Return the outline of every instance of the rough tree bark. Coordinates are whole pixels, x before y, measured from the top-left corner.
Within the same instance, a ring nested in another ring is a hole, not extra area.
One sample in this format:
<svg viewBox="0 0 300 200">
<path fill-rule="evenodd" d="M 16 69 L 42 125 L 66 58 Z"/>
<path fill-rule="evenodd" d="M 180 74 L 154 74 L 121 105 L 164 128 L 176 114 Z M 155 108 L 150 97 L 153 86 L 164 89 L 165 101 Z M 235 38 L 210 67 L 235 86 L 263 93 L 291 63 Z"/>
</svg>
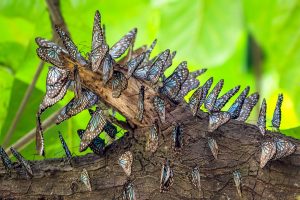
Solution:
<svg viewBox="0 0 300 200">
<path fill-rule="evenodd" d="M 264 169 L 259 169 L 260 142 L 264 139 L 255 126 L 232 120 L 213 133 L 207 133 L 208 118 L 204 112 L 197 117 L 193 117 L 184 105 L 180 105 L 172 112 L 172 116 L 176 116 L 176 121 L 182 122 L 184 130 L 184 146 L 182 151 L 178 153 L 171 148 L 171 128 L 169 122 L 162 126 L 159 138 L 159 149 L 153 154 L 145 151 L 145 135 L 147 128 L 136 129 L 133 133 L 129 133 L 109 147 L 104 158 L 91 154 L 81 157 L 75 157 L 72 162 L 72 166 L 60 159 L 56 159 L 33 162 L 34 178 L 28 179 L 14 172 L 11 178 L 6 175 L 3 167 L 0 168 L 0 193 L 2 198 L 29 199 L 118 199 L 122 196 L 123 186 L 128 179 L 123 170 L 117 163 L 119 156 L 129 149 L 133 154 L 134 158 L 130 179 L 133 183 L 137 199 L 239 199 L 234 183 L 232 172 L 237 169 L 242 173 L 242 191 L 243 199 L 295 199 L 300 193 L 300 159 L 299 141 L 291 139 L 298 147 L 294 154 L 284 159 L 270 162 Z M 174 174 L 174 183 L 169 192 L 160 193 L 159 188 L 161 168 L 164 158 L 170 159 Z M 192 169 L 195 165 L 199 165 L 201 178 L 201 193 L 193 187 L 189 178 Z M 212 134 L 218 142 L 220 150 L 219 159 L 214 159 L 207 143 L 207 134 Z M 92 186 L 91 193 L 78 179 L 83 168 L 86 168 L 89 173 Z M 279 134 L 270 132 L 267 134 L 279 136 Z M 174 121 L 169 117 L 169 121 Z"/>
</svg>

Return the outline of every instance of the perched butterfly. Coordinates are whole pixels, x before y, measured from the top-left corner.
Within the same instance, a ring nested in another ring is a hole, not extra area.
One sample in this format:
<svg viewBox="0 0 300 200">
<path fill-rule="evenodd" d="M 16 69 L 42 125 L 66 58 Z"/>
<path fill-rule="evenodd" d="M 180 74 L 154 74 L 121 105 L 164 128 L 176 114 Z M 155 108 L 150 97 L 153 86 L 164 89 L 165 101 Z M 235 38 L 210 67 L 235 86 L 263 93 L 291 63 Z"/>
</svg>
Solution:
<svg viewBox="0 0 300 200">
<path fill-rule="evenodd" d="M 109 53 L 107 53 L 104 58 L 103 63 L 102 71 L 103 75 L 103 82 L 105 85 L 108 81 L 113 75 L 113 71 L 114 71 L 113 69 L 114 61 Z"/>
<path fill-rule="evenodd" d="M 112 122 L 107 121 L 103 129 L 111 138 L 115 138 L 116 134 L 117 134 L 117 130 L 116 126 L 111 123 Z"/>
<path fill-rule="evenodd" d="M 138 29 L 134 28 L 125 35 L 117 42 L 110 48 L 109 53 L 112 57 L 114 59 L 118 58 L 127 50 L 129 46 L 133 46 L 133 44 L 134 44 L 137 32 L 137 30 Z"/>
<path fill-rule="evenodd" d="M 66 155 L 68 161 L 70 161 L 72 159 L 72 155 L 63 137 L 60 131 L 58 132 L 59 134 L 59 138 L 60 140 Z"/>
<path fill-rule="evenodd" d="M 280 126 L 281 122 L 281 109 L 283 98 L 283 94 L 279 94 L 278 97 L 275 109 L 273 114 L 272 123 L 272 127 L 277 131 L 279 131 Z"/>
<path fill-rule="evenodd" d="M 159 97 L 160 96 L 155 96 L 153 99 L 153 103 L 155 110 L 158 114 L 161 121 L 162 122 L 164 123 L 165 121 L 165 104 L 164 100 Z"/>
<path fill-rule="evenodd" d="M 129 79 L 137 68 L 139 65 L 140 67 L 140 65 L 145 58 L 145 54 L 146 54 L 144 51 L 143 53 L 131 59 L 126 65 L 128 69 L 127 73 L 126 78 Z"/>
<path fill-rule="evenodd" d="M 257 103 L 259 99 L 259 95 L 256 91 L 256 93 L 254 93 L 250 95 L 246 98 L 244 102 L 239 116 L 236 120 L 240 121 L 244 121 L 243 122 L 247 120 L 250 115 L 251 112 L 254 107 Z"/>
<path fill-rule="evenodd" d="M 227 92 L 219 98 L 216 100 L 213 110 L 214 112 L 221 111 L 221 110 L 232 97 L 239 91 L 240 87 L 240 85 L 238 85 Z"/>
<path fill-rule="evenodd" d="M 103 112 L 98 106 L 96 110 L 93 114 L 82 137 L 80 145 L 80 152 L 84 151 L 89 145 L 93 140 L 95 138 L 96 138 L 103 129 L 107 121 L 103 114 Z"/>
<path fill-rule="evenodd" d="M 80 178 L 80 179 L 85 186 L 86 186 L 89 191 L 92 191 L 92 189 L 89 176 L 87 171 L 84 167 L 81 173 Z"/>
<path fill-rule="evenodd" d="M 64 53 L 64 54 L 68 54 L 67 50 L 66 50 L 62 47 L 58 45 L 54 42 L 48 40 L 44 38 L 38 37 L 36 38 L 35 39 L 36 43 L 40 46 L 39 47 L 51 48 L 58 49 Z"/>
<path fill-rule="evenodd" d="M 124 185 L 123 194 L 123 200 L 136 200 L 135 192 L 134 191 L 133 184 L 129 182 Z"/>
<path fill-rule="evenodd" d="M 160 186 L 160 192 L 164 192 L 169 190 L 173 183 L 173 171 L 171 167 L 170 166 L 170 161 L 166 159 L 162 167 L 161 173 Z"/>
<path fill-rule="evenodd" d="M 127 80 L 125 76 L 122 72 L 116 71 L 113 72 L 112 81 L 112 94 L 113 98 L 118 98 L 121 94 L 121 92 L 127 88 Z"/>
<path fill-rule="evenodd" d="M 12 147 L 10 149 L 15 158 L 16 158 L 21 165 L 26 171 L 28 175 L 32 177 L 33 176 L 33 172 L 30 165 L 29 161 L 25 160 L 25 158 L 17 151 Z"/>
<path fill-rule="evenodd" d="M 153 153 L 157 150 L 159 142 L 158 139 L 159 128 L 156 120 L 152 126 L 151 126 L 149 131 L 149 135 L 147 135 L 146 146 L 146 151 L 149 151 Z"/>
<path fill-rule="evenodd" d="M 207 70 L 206 68 L 202 68 L 204 69 L 197 70 L 189 73 L 189 78 L 196 78 L 201 75 L 205 73 Z"/>
<path fill-rule="evenodd" d="M 105 38 L 103 31 L 101 27 L 101 16 L 98 10 L 97 10 L 95 14 L 93 27 L 92 40 L 92 49 L 89 57 L 91 61 L 91 66 L 93 71 L 98 71 L 103 60 L 105 56 L 108 51 L 108 44 L 107 46 L 104 36 Z"/>
<path fill-rule="evenodd" d="M 172 65 L 172 62 L 174 58 L 176 55 L 176 51 L 172 51 L 174 52 L 170 53 L 163 67 L 163 71 L 164 71 Z M 163 76 L 163 73 L 162 74 Z"/>
<path fill-rule="evenodd" d="M 276 143 L 272 140 L 268 140 L 270 141 L 266 141 L 262 143 L 261 148 L 260 166 L 262 168 L 266 165 L 268 161 L 272 159 L 276 152 Z"/>
<path fill-rule="evenodd" d="M 119 164 L 123 169 L 127 176 L 130 176 L 131 174 L 131 169 L 133 160 L 133 156 L 131 152 L 130 151 L 126 151 L 124 154 L 123 153 L 119 159 Z"/>
<path fill-rule="evenodd" d="M 71 117 L 76 115 L 85 109 L 89 108 L 97 103 L 99 99 L 99 97 L 95 94 L 89 90 L 83 88 L 81 97 L 79 98 L 74 98 L 62 109 L 57 117 L 56 122 L 56 124 L 58 124 L 67 119 Z"/>
<path fill-rule="evenodd" d="M 233 172 L 233 176 L 236 188 L 239 196 L 242 197 L 241 186 L 241 176 L 240 172 L 236 170 L 236 171 Z"/>
<path fill-rule="evenodd" d="M 204 102 L 205 102 L 207 94 L 208 94 L 208 92 L 210 89 L 213 82 L 213 77 L 210 78 L 206 81 L 202 87 L 202 95 L 199 105 L 200 108 Z"/>
<path fill-rule="evenodd" d="M 190 98 L 189 97 L 189 102 L 188 104 L 191 110 L 193 116 L 196 116 L 200 106 L 199 106 L 201 98 L 202 98 L 202 92 L 203 88 L 201 87 L 200 86 L 197 90 L 196 89 Z"/>
<path fill-rule="evenodd" d="M 222 78 L 215 86 L 213 89 L 207 97 L 204 103 L 205 108 L 207 109 L 210 114 L 212 112 L 217 98 L 224 84 L 224 80 Z"/>
<path fill-rule="evenodd" d="M 143 118 L 144 108 L 144 103 L 145 87 L 142 85 L 141 85 L 139 93 L 138 102 L 138 112 L 136 116 L 137 119 L 141 122 Z"/>
<path fill-rule="evenodd" d="M 189 92 L 194 89 L 198 87 L 200 83 L 197 79 L 193 78 L 189 78 L 189 76 L 182 85 L 180 90 L 178 94 L 174 100 L 177 102 L 179 102 L 183 101 L 184 98 L 188 93 Z"/>
<path fill-rule="evenodd" d="M 172 139 L 173 141 L 172 145 L 174 150 L 176 151 L 181 149 L 183 145 L 183 132 L 182 128 L 180 124 L 176 124 L 173 129 L 172 132 Z"/>
<path fill-rule="evenodd" d="M 244 102 L 249 92 L 250 88 L 248 85 L 241 93 L 239 96 L 231 106 L 228 111 L 228 113 L 230 113 L 232 119 L 237 119 L 239 116 Z"/>
<path fill-rule="evenodd" d="M 147 72 L 147 79 L 153 84 L 157 83 L 160 77 L 163 72 L 163 67 L 170 53 L 170 51 L 171 50 L 167 49 L 160 55 L 158 57 Z"/>
<path fill-rule="evenodd" d="M 52 64 L 56 66 L 64 66 L 64 60 L 62 58 L 64 51 L 58 46 L 55 46 L 51 47 L 39 47 L 36 51 L 38 56 L 44 61 Z"/>
<path fill-rule="evenodd" d="M 0 155 L 1 159 L 6 171 L 10 176 L 11 173 L 12 168 L 13 170 L 13 166 L 11 161 L 3 148 L 0 146 Z"/>
<path fill-rule="evenodd" d="M 103 155 L 104 153 L 105 145 L 105 141 L 102 139 L 98 137 L 97 137 L 92 140 L 93 141 L 89 144 L 89 148 L 96 154 L 99 155 Z M 78 130 L 77 131 L 77 132 L 80 138 L 81 139 L 85 131 L 85 130 L 80 129 Z"/>
<path fill-rule="evenodd" d="M 275 138 L 274 141 L 276 144 L 276 153 L 274 157 L 272 158 L 275 160 L 285 157 L 293 153 L 296 149 L 296 145 L 295 145 L 291 142 L 288 140 L 287 140 L 280 138 Z"/>
<path fill-rule="evenodd" d="M 149 63 L 149 59 L 151 54 L 153 50 L 156 45 L 157 41 L 157 39 L 155 39 L 151 44 L 147 50 L 145 56 L 145 58 L 142 63 L 141 67 L 145 67 L 144 66 L 149 64 L 148 61 Z"/>
<path fill-rule="evenodd" d="M 70 56 L 74 61 L 78 61 L 81 65 L 86 65 L 87 63 L 87 62 L 83 56 L 80 53 L 77 48 L 77 47 L 71 39 L 67 34 L 66 32 L 62 30 L 59 26 L 55 25 L 55 29 L 57 33 L 61 39 L 64 45 Z"/>
<path fill-rule="evenodd" d="M 215 131 L 218 128 L 229 121 L 230 119 L 230 114 L 227 112 L 221 112 L 223 111 L 219 112 L 211 113 L 209 116 L 209 120 L 208 131 L 211 132 Z"/>
<path fill-rule="evenodd" d="M 199 167 L 197 166 L 193 168 L 191 174 L 191 181 L 194 187 L 198 189 L 200 192 L 201 188 L 201 184 L 200 177 Z"/>
<path fill-rule="evenodd" d="M 215 159 L 217 159 L 219 150 L 217 143 L 215 139 L 211 137 L 208 137 L 208 145 Z"/>
<path fill-rule="evenodd" d="M 76 98 L 80 98 L 82 95 L 82 90 L 80 78 L 78 68 L 77 64 L 76 66 L 75 64 L 73 73 L 75 85 L 75 96 Z"/>
<path fill-rule="evenodd" d="M 266 101 L 267 100 L 263 99 L 259 114 L 258 120 L 257 122 L 257 126 L 259 129 L 262 135 L 265 135 L 266 127 L 266 112 L 267 106 Z"/>
</svg>

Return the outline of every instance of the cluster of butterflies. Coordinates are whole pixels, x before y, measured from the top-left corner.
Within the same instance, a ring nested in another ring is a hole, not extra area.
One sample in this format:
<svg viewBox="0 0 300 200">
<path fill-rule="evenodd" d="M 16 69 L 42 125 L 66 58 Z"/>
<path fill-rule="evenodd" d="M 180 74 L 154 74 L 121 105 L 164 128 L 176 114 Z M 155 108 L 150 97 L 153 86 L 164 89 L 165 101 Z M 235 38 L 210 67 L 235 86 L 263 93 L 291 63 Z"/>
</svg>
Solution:
<svg viewBox="0 0 300 200">
<path fill-rule="evenodd" d="M 90 148 L 95 154 L 103 155 L 105 148 L 104 140 L 98 137 L 103 130 L 113 139 L 117 133 L 117 129 L 104 111 L 100 97 L 82 84 L 79 75 L 81 68 L 85 68 L 93 72 L 101 74 L 104 87 L 112 87 L 112 98 L 118 98 L 127 87 L 128 78 L 134 78 L 141 83 L 138 96 L 136 119 L 142 122 L 145 109 L 144 105 L 145 89 L 144 83 L 154 88 L 158 93 L 151 99 L 159 118 L 154 120 L 147 136 L 145 149 L 153 153 L 157 150 L 159 141 L 159 122 L 164 123 L 166 119 L 166 104 L 176 105 L 184 101 L 184 97 L 191 91 L 195 89 L 187 104 L 194 117 L 202 110 L 206 110 L 209 114 L 208 132 L 213 132 L 231 119 L 245 122 L 259 99 L 259 93 L 254 93 L 249 95 L 250 87 L 244 89 L 227 111 L 221 111 L 227 102 L 240 90 L 240 86 L 235 87 L 219 97 L 225 81 L 221 79 L 209 93 L 213 83 L 212 76 L 202 86 L 196 78 L 207 71 L 205 69 L 189 72 L 186 61 L 180 63 L 169 77 L 164 76 L 165 70 L 171 66 L 176 53 L 166 49 L 150 60 L 150 55 L 156 44 L 156 39 L 148 48 L 144 47 L 133 50 L 137 29 L 135 28 L 130 31 L 111 47 L 106 43 L 105 26 L 101 24 L 101 14 L 96 10 L 92 35 L 92 46 L 91 51 L 86 58 L 82 56 L 77 47 L 66 32 L 59 27 L 55 27 L 56 31 L 63 43 L 63 47 L 49 40 L 39 37 L 35 39 L 38 45 L 37 54 L 42 60 L 53 65 L 49 69 L 46 82 L 46 93 L 39 107 L 37 114 L 36 147 L 40 155 L 45 155 L 44 146 L 43 131 L 40 116 L 48 108 L 52 106 L 64 97 L 68 89 L 73 90 L 75 94 L 73 99 L 61 110 L 56 120 L 56 125 L 76 115 L 84 110 L 89 109 L 91 116 L 90 120 L 85 130 L 81 129 L 77 131 L 81 140 L 80 151 Z M 268 161 L 282 158 L 292 154 L 297 147 L 288 140 L 276 137 L 271 137 L 262 142 L 260 166 L 264 167 Z M 168 190 L 172 184 L 174 174 L 168 159 L 163 164 L 161 175 L 160 186 L 162 192 Z M 176 151 L 182 149 L 184 133 L 182 124 L 175 122 L 172 132 L 172 148 Z M 128 177 L 131 173 L 131 167 L 134 157 L 131 152 L 126 152 L 119 158 L 119 163 Z M 279 131 L 281 120 L 281 105 L 284 97 L 280 94 L 277 102 L 272 121 L 272 125 L 275 131 Z M 266 103 L 265 98 L 262 103 L 257 123 L 257 127 L 264 137 L 266 130 Z M 219 149 L 217 143 L 212 134 L 208 139 L 208 145 L 213 155 L 217 160 Z M 135 199 L 132 182 L 124 185 L 124 199 Z M 194 186 L 200 189 L 200 179 L 199 168 L 195 167 L 191 174 L 191 180 Z M 61 134 L 59 136 L 69 160 L 72 156 Z M 233 177 L 238 188 L 240 188 L 240 174 L 236 172 Z M 83 182 L 91 189 L 88 174 Z M 66 65 L 72 65 L 73 71 L 68 70 Z M 97 105 L 96 110 L 91 110 L 90 107 Z M 121 57 L 127 50 L 127 56 Z"/>
</svg>

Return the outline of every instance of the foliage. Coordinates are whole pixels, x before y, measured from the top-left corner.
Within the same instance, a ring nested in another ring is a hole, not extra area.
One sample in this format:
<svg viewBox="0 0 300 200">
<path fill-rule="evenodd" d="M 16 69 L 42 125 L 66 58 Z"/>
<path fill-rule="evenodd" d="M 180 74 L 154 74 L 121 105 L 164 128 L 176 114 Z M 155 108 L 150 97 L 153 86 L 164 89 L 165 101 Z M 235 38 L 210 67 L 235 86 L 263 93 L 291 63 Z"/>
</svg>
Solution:
<svg viewBox="0 0 300 200">
<path fill-rule="evenodd" d="M 90 51 L 92 25 L 95 10 L 99 9 L 102 15 L 102 19 L 106 26 L 108 43 L 112 44 L 133 27 L 138 27 L 137 47 L 146 44 L 150 44 L 154 38 L 158 38 L 158 45 L 154 53 L 167 48 L 177 51 L 175 62 L 167 72 L 168 75 L 180 61 L 187 60 L 191 70 L 205 67 L 209 69 L 207 73 L 200 78 L 202 82 L 213 75 L 216 80 L 225 79 L 224 91 L 228 90 L 236 85 L 251 86 L 251 93 L 259 89 L 262 97 L 266 97 L 268 105 L 268 121 L 271 121 L 272 113 L 275 105 L 278 92 L 284 92 L 283 115 L 282 129 L 294 127 L 299 125 L 300 104 L 296 103 L 300 93 L 300 83 L 297 75 L 300 71 L 298 64 L 300 53 L 300 18 L 299 1 L 278 1 L 268 0 L 264 1 L 252 0 L 235 1 L 223 0 L 191 0 L 187 1 L 173 0 L 135 0 L 127 1 L 117 0 L 89 1 L 67 0 L 61 2 L 61 9 L 69 29 L 75 42 L 84 54 Z M 0 89 L 1 93 L 0 104 L 0 143 L 1 143 L 17 111 L 24 94 L 32 79 L 40 61 L 36 55 L 34 38 L 38 36 L 52 38 L 52 31 L 45 1 L 2 0 L 0 4 L 0 23 L 3 28 L 0 34 Z M 88 112 L 87 111 L 47 131 L 45 138 L 47 152 L 49 157 L 61 156 L 62 152 L 58 137 L 57 130 L 61 130 L 72 151 L 78 153 L 79 138 L 76 133 L 77 128 L 85 128 L 88 121 Z M 10 142 L 11 145 L 29 131 L 35 127 L 35 113 L 45 90 L 45 81 L 48 63 L 44 68 L 28 104 Z M 262 88 L 257 88 L 254 67 L 247 62 L 249 54 L 248 41 L 250 35 L 257 41 L 264 54 L 262 68 Z M 70 100 L 73 94 L 69 93 L 63 102 L 46 112 L 45 117 Z M 30 158 L 35 152 L 32 143 L 21 152 Z M 254 113 L 248 122 L 255 123 L 256 117 Z M 292 136 L 300 139 L 300 134 L 294 131 Z"/>
</svg>

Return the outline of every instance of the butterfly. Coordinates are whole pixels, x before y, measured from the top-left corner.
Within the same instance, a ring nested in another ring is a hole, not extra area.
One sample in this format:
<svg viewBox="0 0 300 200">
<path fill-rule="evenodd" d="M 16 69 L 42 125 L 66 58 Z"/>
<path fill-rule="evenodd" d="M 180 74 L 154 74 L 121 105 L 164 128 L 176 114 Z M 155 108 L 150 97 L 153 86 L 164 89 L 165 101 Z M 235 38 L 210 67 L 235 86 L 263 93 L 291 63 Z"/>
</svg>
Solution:
<svg viewBox="0 0 300 200">
<path fill-rule="evenodd" d="M 217 143 L 215 139 L 211 137 L 208 137 L 208 145 L 215 159 L 217 159 L 219 150 Z"/>
<path fill-rule="evenodd" d="M 103 155 L 104 153 L 105 145 L 105 141 L 102 139 L 98 137 L 97 137 L 92 140 L 93 141 L 89 144 L 89 148 L 96 154 L 99 155 Z M 85 131 L 86 130 L 80 129 L 78 130 L 77 131 L 77 132 L 80 138 L 81 139 Z"/>
<path fill-rule="evenodd" d="M 214 131 L 221 126 L 226 123 L 230 120 L 230 114 L 227 112 L 221 112 L 223 111 L 219 112 L 212 113 L 209 115 L 209 119 L 208 132 L 212 132 Z"/>
<path fill-rule="evenodd" d="M 103 112 L 98 106 L 96 110 L 93 114 L 82 137 L 80 145 L 80 152 L 84 151 L 87 148 L 94 138 L 96 138 L 103 129 L 106 124 L 106 119 L 103 114 Z"/>
<path fill-rule="evenodd" d="M 82 95 L 78 98 L 74 98 L 62 109 L 57 117 L 56 122 L 56 124 L 58 124 L 67 119 L 71 117 L 76 115 L 85 109 L 89 108 L 96 104 L 98 102 L 99 98 L 98 96 L 89 90 L 85 89 L 82 90 Z"/>
<path fill-rule="evenodd" d="M 257 126 L 259 129 L 262 135 L 265 135 L 266 129 L 266 114 L 267 106 L 266 101 L 267 100 L 263 99 L 260 109 L 259 115 L 258 117 Z"/>
<path fill-rule="evenodd" d="M 60 131 L 58 132 L 59 134 L 59 138 L 60 140 L 66 155 L 68 161 L 70 161 L 72 159 L 72 155 L 63 137 Z"/>
<path fill-rule="evenodd" d="M 268 161 L 272 159 L 276 152 L 276 144 L 273 140 L 269 140 L 264 142 L 263 142 L 261 146 L 261 152 L 260 163 L 260 167 L 262 168 L 266 165 Z"/>
<path fill-rule="evenodd" d="M 295 145 L 291 142 L 287 140 L 280 138 L 276 137 L 274 140 L 274 141 L 276 144 L 276 152 L 273 158 L 275 160 L 285 157 L 293 153 L 296 149 L 296 145 Z"/>
<path fill-rule="evenodd" d="M 244 121 L 243 122 L 247 120 L 250 115 L 251 112 L 254 107 L 257 103 L 259 99 L 259 95 L 256 91 L 256 93 L 254 93 L 250 95 L 246 98 L 244 102 L 239 116 L 236 120 L 240 121 Z"/>
<path fill-rule="evenodd" d="M 62 47 L 57 46 L 53 46 L 51 47 L 39 47 L 36 51 L 37 55 L 44 61 L 52 64 L 59 67 L 64 66 L 64 60 L 62 58 L 63 54 L 65 51 L 60 48 Z"/>
<path fill-rule="evenodd" d="M 137 119 L 141 122 L 143 118 L 144 108 L 144 101 L 145 87 L 142 85 L 141 85 L 139 93 L 138 102 L 138 112 L 136 116 Z"/>
<path fill-rule="evenodd" d="M 207 109 L 210 114 L 212 112 L 217 98 L 224 84 L 224 80 L 222 78 L 215 86 L 213 89 L 207 97 L 204 103 L 205 108 Z"/>
<path fill-rule="evenodd" d="M 92 40 L 92 49 L 89 57 L 91 61 L 92 72 L 93 71 L 98 71 L 103 60 L 105 56 L 108 51 L 108 45 L 106 44 L 105 37 L 104 33 L 101 27 L 101 16 L 98 10 L 97 10 L 95 14 L 93 27 Z"/>
<path fill-rule="evenodd" d="M 171 167 L 170 166 L 170 161 L 166 159 L 162 167 L 161 173 L 160 186 L 160 192 L 164 192 L 169 190 L 173 183 L 173 171 Z"/>
<path fill-rule="evenodd" d="M 244 102 L 249 92 L 250 88 L 248 85 L 241 93 L 239 96 L 231 106 L 228 111 L 229 114 L 230 112 L 231 118 L 232 119 L 237 119 L 239 116 Z"/>
<path fill-rule="evenodd" d="M 133 160 L 133 156 L 131 152 L 130 151 L 126 151 L 125 153 L 120 156 L 119 160 L 119 164 L 123 169 L 126 175 L 129 176 L 131 175 L 131 169 Z"/>
<path fill-rule="evenodd" d="M 60 26 L 55 25 L 55 29 L 57 33 L 61 39 L 64 45 L 70 56 L 73 60 L 78 62 L 82 65 L 86 65 L 87 63 L 87 62 L 83 56 L 80 53 L 77 48 L 77 47 L 71 39 L 69 35 L 59 27 Z"/>
<path fill-rule="evenodd" d="M 128 70 L 127 73 L 126 78 L 129 79 L 138 67 L 139 66 L 140 66 L 142 62 L 145 58 L 145 54 L 146 54 L 144 51 L 143 53 L 133 58 L 128 62 L 127 63 L 126 65 Z"/>
<path fill-rule="evenodd" d="M 87 171 L 84 167 L 80 175 L 80 179 L 84 185 L 88 188 L 89 191 L 92 191 L 92 189 L 89 176 Z"/>
<path fill-rule="evenodd" d="M 124 185 L 123 194 L 123 199 L 126 200 L 136 200 L 135 192 L 134 191 L 133 184 L 129 182 Z"/>
<path fill-rule="evenodd" d="M 114 98 L 118 98 L 121 94 L 121 92 L 127 88 L 127 80 L 125 76 L 122 72 L 116 71 L 113 72 L 112 81 L 112 97 Z"/>
<path fill-rule="evenodd" d="M 170 50 L 168 49 L 163 52 L 158 57 L 147 72 L 146 77 L 147 75 L 147 80 L 148 80 L 153 84 L 157 83 L 160 77 L 163 72 L 163 67 L 170 53 Z"/>
<path fill-rule="evenodd" d="M 173 129 L 172 132 L 172 137 L 173 143 L 172 145 L 174 150 L 176 151 L 182 148 L 183 144 L 183 132 L 182 128 L 180 124 L 176 124 Z"/>
<path fill-rule="evenodd" d="M 201 188 L 201 184 L 200 177 L 199 167 L 197 166 L 193 168 L 191 174 L 191 181 L 194 187 L 198 189 L 200 192 Z"/>
<path fill-rule="evenodd" d="M 103 82 L 105 85 L 108 81 L 113 75 L 114 70 L 113 69 L 114 61 L 109 53 L 107 53 L 104 58 L 103 63 L 102 74 L 103 72 Z"/>
<path fill-rule="evenodd" d="M 239 91 L 240 87 L 240 85 L 238 85 L 227 92 L 219 98 L 216 100 L 213 110 L 214 112 L 221 111 L 221 110 L 232 97 Z"/>
<path fill-rule="evenodd" d="M 210 78 L 203 84 L 202 89 L 202 96 L 200 100 L 199 107 L 201 107 L 204 102 L 205 102 L 207 94 L 208 94 L 208 92 L 210 89 L 213 82 L 213 77 Z"/>
<path fill-rule="evenodd" d="M 172 65 L 172 62 L 174 58 L 176 55 L 176 51 L 172 51 L 174 52 L 170 53 L 163 67 L 163 71 L 164 71 Z M 163 73 L 162 74 L 163 76 Z"/>
<path fill-rule="evenodd" d="M 158 140 L 158 136 L 159 128 L 156 120 L 153 125 L 150 127 L 149 134 L 146 141 L 146 151 L 149 151 L 153 153 L 157 150 L 159 142 Z"/>
<path fill-rule="evenodd" d="M 159 97 L 160 96 L 155 96 L 153 99 L 153 105 L 155 110 L 158 114 L 161 121 L 162 122 L 164 123 L 165 121 L 165 104 L 164 100 Z"/>
<path fill-rule="evenodd" d="M 205 73 L 207 70 L 206 68 L 202 68 L 204 69 L 197 70 L 189 73 L 189 77 L 192 78 L 196 78 L 201 75 Z"/>
<path fill-rule="evenodd" d="M 11 175 L 11 171 L 13 168 L 12 162 L 11 161 L 3 148 L 0 145 L 0 155 L 1 159 L 6 171 L 9 175 Z"/>
<path fill-rule="evenodd" d="M 137 32 L 137 29 L 135 28 L 131 30 L 125 35 L 117 42 L 110 48 L 109 53 L 113 59 L 119 58 L 128 48 L 131 44 L 132 47 L 133 45 L 134 44 Z"/>
<path fill-rule="evenodd" d="M 239 171 L 237 170 L 233 172 L 233 176 L 236 188 L 239 196 L 242 197 L 241 186 L 241 175 Z"/>
<path fill-rule="evenodd" d="M 197 79 L 193 78 L 187 78 L 182 85 L 178 94 L 174 100 L 177 102 L 179 102 L 183 101 L 184 98 L 188 93 L 189 92 L 194 89 L 198 87 L 200 83 Z"/>
<path fill-rule="evenodd" d="M 78 67 L 76 64 L 74 67 L 73 73 L 75 85 L 75 96 L 76 98 L 80 98 L 82 94 L 82 90 L 80 78 L 79 74 Z"/>
<path fill-rule="evenodd" d="M 35 39 L 35 40 L 39 47 L 51 48 L 58 49 L 64 53 L 64 54 L 68 54 L 67 50 L 66 50 L 62 47 L 58 45 L 54 42 L 48 40 L 44 38 L 38 37 L 36 38 Z"/>
<path fill-rule="evenodd" d="M 200 106 L 199 106 L 201 98 L 202 98 L 202 92 L 203 88 L 201 87 L 200 86 L 197 90 L 196 89 L 190 98 L 189 97 L 189 102 L 188 104 L 191 110 L 193 116 L 196 116 Z"/>
<path fill-rule="evenodd" d="M 279 131 L 280 126 L 281 122 L 281 109 L 283 98 L 283 94 L 279 94 L 278 97 L 275 109 L 273 114 L 272 123 L 272 127 L 277 131 Z"/>
<path fill-rule="evenodd" d="M 12 147 L 10 149 L 15 158 L 16 158 L 21 165 L 26 171 L 28 175 L 32 177 L 33 176 L 33 172 L 30 165 L 29 161 L 25 160 L 25 158 L 17 151 Z"/>
</svg>

